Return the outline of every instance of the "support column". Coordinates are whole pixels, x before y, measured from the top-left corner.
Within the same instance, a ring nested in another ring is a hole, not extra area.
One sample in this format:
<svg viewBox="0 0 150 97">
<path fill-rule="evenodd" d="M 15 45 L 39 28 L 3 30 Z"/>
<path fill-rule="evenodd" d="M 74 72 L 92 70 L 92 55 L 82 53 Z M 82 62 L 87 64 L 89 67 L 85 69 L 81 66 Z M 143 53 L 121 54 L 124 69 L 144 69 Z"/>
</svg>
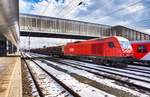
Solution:
<svg viewBox="0 0 150 97">
<path fill-rule="evenodd" d="M 5 38 L 4 40 L 0 40 L 0 56 L 6 56 L 7 54 L 7 43 Z"/>
</svg>

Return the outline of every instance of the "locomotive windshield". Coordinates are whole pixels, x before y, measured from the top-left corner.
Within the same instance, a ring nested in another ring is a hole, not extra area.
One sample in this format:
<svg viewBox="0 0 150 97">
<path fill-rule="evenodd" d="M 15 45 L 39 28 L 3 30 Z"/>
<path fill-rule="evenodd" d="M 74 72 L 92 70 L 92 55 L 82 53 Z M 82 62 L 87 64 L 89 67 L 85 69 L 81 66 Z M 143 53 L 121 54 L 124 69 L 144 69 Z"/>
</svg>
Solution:
<svg viewBox="0 0 150 97">
<path fill-rule="evenodd" d="M 127 48 L 131 48 L 130 42 L 128 41 L 120 41 L 121 47 L 127 49 Z"/>
<path fill-rule="evenodd" d="M 117 37 L 118 40 L 122 48 L 127 49 L 127 48 L 130 49 L 132 48 L 130 43 L 128 39 L 121 37 Z"/>
</svg>

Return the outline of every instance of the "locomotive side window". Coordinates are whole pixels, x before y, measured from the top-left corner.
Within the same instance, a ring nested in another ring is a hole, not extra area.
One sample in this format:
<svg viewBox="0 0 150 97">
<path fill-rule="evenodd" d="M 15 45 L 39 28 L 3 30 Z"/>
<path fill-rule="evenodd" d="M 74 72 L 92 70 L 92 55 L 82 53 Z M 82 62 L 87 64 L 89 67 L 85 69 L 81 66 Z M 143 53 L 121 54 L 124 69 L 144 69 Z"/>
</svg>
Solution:
<svg viewBox="0 0 150 97">
<path fill-rule="evenodd" d="M 108 46 L 111 48 L 114 48 L 115 46 L 113 42 L 108 42 Z"/>
<path fill-rule="evenodd" d="M 143 53 L 147 52 L 147 48 L 145 46 L 141 45 L 142 46 L 138 46 L 137 50 L 139 51 L 137 52 Z"/>
</svg>

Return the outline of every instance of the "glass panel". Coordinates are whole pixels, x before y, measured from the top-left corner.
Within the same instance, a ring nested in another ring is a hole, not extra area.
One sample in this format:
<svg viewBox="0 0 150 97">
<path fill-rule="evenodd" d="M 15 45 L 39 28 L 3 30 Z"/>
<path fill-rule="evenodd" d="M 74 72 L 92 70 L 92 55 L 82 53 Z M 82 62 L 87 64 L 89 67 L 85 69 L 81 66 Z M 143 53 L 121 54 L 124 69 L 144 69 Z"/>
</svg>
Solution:
<svg viewBox="0 0 150 97">
<path fill-rule="evenodd" d="M 137 51 L 141 53 L 143 53 L 147 52 L 147 48 L 143 45 L 139 46 L 138 46 L 137 50 L 138 49 Z"/>
<path fill-rule="evenodd" d="M 108 46 L 111 48 L 114 48 L 115 46 L 113 42 L 108 42 Z"/>
<path fill-rule="evenodd" d="M 128 41 L 120 41 L 121 47 L 124 48 L 131 48 L 130 42 Z"/>
</svg>

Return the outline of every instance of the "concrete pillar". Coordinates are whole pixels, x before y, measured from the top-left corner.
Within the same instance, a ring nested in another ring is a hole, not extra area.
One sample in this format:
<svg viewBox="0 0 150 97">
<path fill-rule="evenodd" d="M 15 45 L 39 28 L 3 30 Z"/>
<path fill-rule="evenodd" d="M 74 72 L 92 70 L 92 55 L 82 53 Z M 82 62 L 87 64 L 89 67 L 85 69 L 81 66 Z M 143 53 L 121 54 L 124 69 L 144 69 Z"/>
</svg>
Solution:
<svg viewBox="0 0 150 97">
<path fill-rule="evenodd" d="M 11 42 L 8 41 L 7 44 L 8 50 L 8 54 L 11 54 L 12 45 Z"/>
<path fill-rule="evenodd" d="M 8 40 L 7 44 L 7 48 L 8 54 L 13 54 L 17 52 L 17 47 L 10 42 Z"/>
<path fill-rule="evenodd" d="M 0 56 L 6 56 L 7 54 L 7 43 L 6 39 L 0 39 Z"/>
</svg>

